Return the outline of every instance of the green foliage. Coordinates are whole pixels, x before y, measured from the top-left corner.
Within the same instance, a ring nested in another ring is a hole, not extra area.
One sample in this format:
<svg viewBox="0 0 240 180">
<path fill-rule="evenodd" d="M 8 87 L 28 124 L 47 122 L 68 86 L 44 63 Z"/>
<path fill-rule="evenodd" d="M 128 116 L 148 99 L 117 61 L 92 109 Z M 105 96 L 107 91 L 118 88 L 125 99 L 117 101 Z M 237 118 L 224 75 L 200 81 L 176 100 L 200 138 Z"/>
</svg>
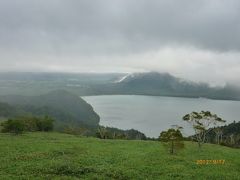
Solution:
<svg viewBox="0 0 240 180">
<path fill-rule="evenodd" d="M 2 131 L 3 132 L 7 132 L 12 133 L 17 135 L 22 133 L 23 132 L 25 127 L 24 126 L 24 122 L 19 120 L 16 120 L 10 119 L 2 123 L 3 128 Z"/>
<path fill-rule="evenodd" d="M 63 124 L 65 125 L 71 122 L 79 126 L 89 128 L 97 128 L 100 119 L 97 113 L 93 109 L 91 105 L 90 105 L 77 95 L 68 92 L 63 90 L 56 90 L 49 93 L 43 95 L 35 96 L 23 96 L 13 95 L 3 96 L 0 98 L 2 102 L 7 102 L 8 104 L 4 103 L 0 103 L 0 117 L 2 116 L 7 118 L 11 118 L 13 117 L 26 115 L 26 114 L 34 116 L 40 116 L 47 115 L 56 119 L 56 124 Z"/>
<path fill-rule="evenodd" d="M 201 147 L 201 145 L 205 143 L 206 139 L 206 136 L 209 132 L 210 131 L 209 127 L 211 126 L 215 126 L 218 124 L 226 122 L 226 121 L 219 117 L 215 114 L 213 114 L 209 111 L 203 111 L 199 112 L 193 112 L 189 114 L 186 114 L 182 119 L 187 122 L 191 124 L 195 132 L 195 139 L 198 143 L 200 149 Z"/>
<path fill-rule="evenodd" d="M 38 117 L 33 117 L 29 116 L 31 117 L 19 117 L 14 119 L 10 119 L 6 121 L 5 121 L 1 124 L 2 126 L 2 132 L 7 132 L 17 134 L 23 133 L 21 132 L 26 131 L 32 132 L 35 131 L 52 131 L 53 129 L 53 124 L 54 120 L 51 118 L 47 116 L 43 117 L 44 118 Z"/>
<path fill-rule="evenodd" d="M 67 134 L 51 132 L 44 133 L 40 132 L 27 133 L 22 136 L 11 136 L 7 134 L 0 133 L 0 179 L 9 179 L 13 180 L 22 179 L 96 179 L 104 180 L 113 179 L 148 179 L 152 180 L 157 179 L 213 179 L 239 179 L 240 175 L 239 166 L 240 168 L 240 160 L 239 162 L 240 150 L 211 144 L 203 146 L 204 151 L 197 151 L 197 143 L 185 142 L 185 148 L 175 155 L 171 157 L 166 151 L 162 143 L 150 141 L 105 140 L 103 141 L 96 138 L 86 138 Z M 227 162 L 223 165 L 197 165 L 195 161 L 202 159 L 223 159 Z"/>
<path fill-rule="evenodd" d="M 175 128 L 177 129 L 172 128 L 170 129 L 166 130 L 168 131 L 163 131 L 160 133 L 159 140 L 163 142 L 169 150 L 171 154 L 176 153 L 177 150 L 184 148 L 183 138 L 182 134 L 180 130 L 180 128 Z"/>
<path fill-rule="evenodd" d="M 38 131 L 52 131 L 53 129 L 53 124 L 54 120 L 48 116 L 43 117 L 45 118 L 41 118 L 37 119 L 36 123 Z"/>
<path fill-rule="evenodd" d="M 145 135 L 142 133 L 134 129 L 126 130 L 122 130 L 117 128 L 107 127 L 99 126 L 99 127 L 96 133 L 96 137 L 97 137 L 101 139 L 120 139 L 137 140 L 145 140 L 147 139 Z"/>
<path fill-rule="evenodd" d="M 25 127 L 25 131 L 33 132 L 34 131 L 39 131 L 37 124 L 38 124 L 38 121 L 40 121 L 40 118 L 32 116 L 20 116 L 22 117 L 18 117 L 17 119 L 23 121 Z"/>
<path fill-rule="evenodd" d="M 171 129 L 166 130 L 168 131 L 162 131 L 160 134 L 160 135 L 159 139 L 164 142 L 168 142 L 170 140 L 182 140 L 183 138 L 182 134 L 179 129 L 175 129 L 171 128 Z"/>
<path fill-rule="evenodd" d="M 208 134 L 207 133 L 207 138 L 208 142 L 213 143 L 219 144 L 227 146 L 239 148 L 240 146 L 240 120 L 239 122 L 235 122 L 234 120 L 234 122 L 224 126 L 214 127 L 216 128 L 211 128 Z"/>
</svg>

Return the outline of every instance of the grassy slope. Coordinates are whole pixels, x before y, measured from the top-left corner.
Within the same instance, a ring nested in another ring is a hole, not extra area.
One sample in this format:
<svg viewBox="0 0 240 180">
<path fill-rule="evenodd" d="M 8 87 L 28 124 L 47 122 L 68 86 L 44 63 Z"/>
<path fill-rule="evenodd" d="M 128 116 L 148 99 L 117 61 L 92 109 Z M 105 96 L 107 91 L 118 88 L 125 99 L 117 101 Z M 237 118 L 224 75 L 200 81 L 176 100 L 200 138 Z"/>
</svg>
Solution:
<svg viewBox="0 0 240 180">
<path fill-rule="evenodd" d="M 103 140 L 92 138 L 83 138 L 70 135 L 55 133 L 31 133 L 20 136 L 14 136 L 6 134 L 0 134 L 0 179 L 12 179 L 16 178 L 29 179 L 37 178 L 42 179 L 79 179 L 149 179 L 236 179 L 240 178 L 240 150 L 223 147 L 214 145 L 206 144 L 201 152 L 197 150 L 197 145 L 190 142 L 186 142 L 186 148 L 177 155 L 169 155 L 160 142 L 141 141 Z M 198 159 L 226 159 L 225 165 L 196 165 L 195 162 Z"/>
</svg>

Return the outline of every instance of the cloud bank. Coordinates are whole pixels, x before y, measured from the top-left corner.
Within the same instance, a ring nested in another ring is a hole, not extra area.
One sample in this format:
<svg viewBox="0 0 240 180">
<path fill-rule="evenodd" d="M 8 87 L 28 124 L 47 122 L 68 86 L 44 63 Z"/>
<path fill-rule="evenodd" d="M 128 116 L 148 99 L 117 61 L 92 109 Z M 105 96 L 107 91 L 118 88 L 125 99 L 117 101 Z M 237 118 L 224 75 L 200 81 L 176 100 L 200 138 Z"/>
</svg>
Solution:
<svg viewBox="0 0 240 180">
<path fill-rule="evenodd" d="M 40 0 L 1 0 L 0 5 L 0 71 L 49 71 L 72 72 L 124 72 L 151 71 L 168 72 L 181 77 L 197 81 L 205 81 L 221 85 L 227 81 L 239 82 L 240 66 L 240 0 L 184 0 L 180 1 L 174 0 L 162 0 L 158 1 L 152 0 L 93 0 Z"/>
</svg>

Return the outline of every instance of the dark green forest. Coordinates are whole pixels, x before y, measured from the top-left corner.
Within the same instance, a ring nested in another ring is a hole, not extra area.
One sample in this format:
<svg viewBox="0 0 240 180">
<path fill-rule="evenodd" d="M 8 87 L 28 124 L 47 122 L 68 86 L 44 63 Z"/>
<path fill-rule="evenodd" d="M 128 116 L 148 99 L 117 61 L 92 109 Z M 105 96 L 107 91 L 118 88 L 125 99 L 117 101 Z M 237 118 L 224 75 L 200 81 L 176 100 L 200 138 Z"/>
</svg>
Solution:
<svg viewBox="0 0 240 180">
<path fill-rule="evenodd" d="M 93 108 L 81 98 L 73 94 L 67 92 L 67 91 L 60 90 L 58 91 L 54 91 L 44 95 L 34 96 L 26 96 L 10 95 L 1 97 L 1 101 L 5 103 L 0 104 L 1 107 L 0 112 L 0 116 L 9 118 L 19 116 L 26 115 L 43 116 L 47 115 L 56 119 L 56 127 L 60 129 L 67 124 L 78 125 L 89 127 L 97 127 L 100 119 L 96 112 L 94 112 Z"/>
</svg>

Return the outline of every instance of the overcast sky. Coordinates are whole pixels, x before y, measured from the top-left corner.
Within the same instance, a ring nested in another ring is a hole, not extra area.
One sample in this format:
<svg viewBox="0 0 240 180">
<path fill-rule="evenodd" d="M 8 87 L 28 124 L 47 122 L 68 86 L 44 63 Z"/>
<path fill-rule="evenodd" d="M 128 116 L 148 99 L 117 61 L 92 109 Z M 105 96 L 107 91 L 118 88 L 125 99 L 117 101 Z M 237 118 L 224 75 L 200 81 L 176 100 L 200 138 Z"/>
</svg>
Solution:
<svg viewBox="0 0 240 180">
<path fill-rule="evenodd" d="M 222 84 L 227 81 L 240 82 L 240 0 L 234 0 L 0 0 L 0 71 L 34 71 L 81 72 L 128 72 L 151 71 L 168 72 L 179 77 L 197 81 L 205 81 L 217 84 Z"/>
</svg>

